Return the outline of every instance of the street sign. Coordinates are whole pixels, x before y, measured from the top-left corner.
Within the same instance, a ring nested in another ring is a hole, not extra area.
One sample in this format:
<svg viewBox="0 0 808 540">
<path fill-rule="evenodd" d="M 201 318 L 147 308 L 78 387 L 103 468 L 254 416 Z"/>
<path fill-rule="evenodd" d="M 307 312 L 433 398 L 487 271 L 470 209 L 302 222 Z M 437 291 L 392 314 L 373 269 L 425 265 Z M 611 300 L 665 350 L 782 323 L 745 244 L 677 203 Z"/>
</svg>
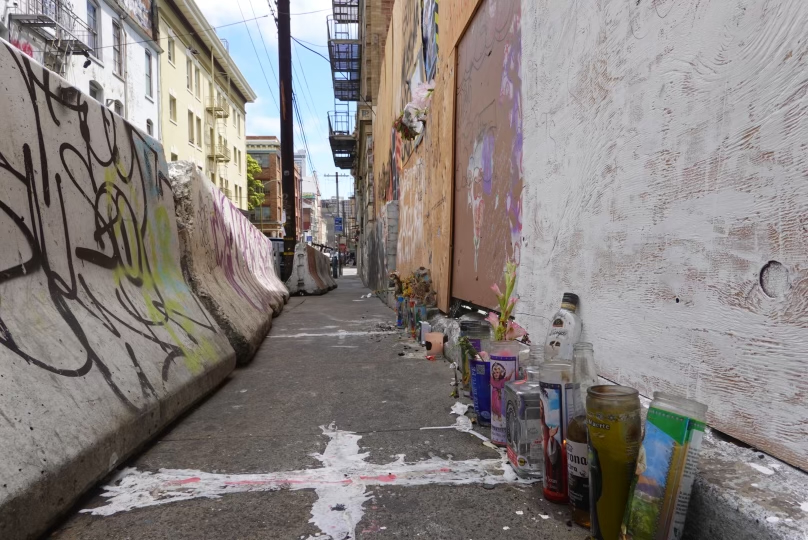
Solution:
<svg viewBox="0 0 808 540">
<path fill-rule="evenodd" d="M 306 237 L 306 241 L 308 242 L 312 242 L 312 238 L 314 238 L 310 235 L 307 235 Z"/>
<path fill-rule="evenodd" d="M 335 233 L 343 233 L 343 219 L 340 217 L 336 217 L 335 215 L 334 220 Z"/>
</svg>

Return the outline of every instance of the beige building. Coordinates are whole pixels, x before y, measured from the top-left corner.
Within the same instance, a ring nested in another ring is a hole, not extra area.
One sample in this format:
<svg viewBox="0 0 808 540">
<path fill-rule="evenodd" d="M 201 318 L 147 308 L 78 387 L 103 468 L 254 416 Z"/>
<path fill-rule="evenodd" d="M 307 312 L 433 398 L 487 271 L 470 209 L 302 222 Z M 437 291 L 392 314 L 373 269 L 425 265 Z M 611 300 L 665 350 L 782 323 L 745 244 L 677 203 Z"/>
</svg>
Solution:
<svg viewBox="0 0 808 540">
<path fill-rule="evenodd" d="M 159 31 L 163 38 L 164 52 L 160 55 L 161 89 L 161 134 L 166 155 L 169 160 L 191 160 L 240 208 L 247 210 L 245 104 L 255 101 L 256 95 L 228 53 L 227 45 L 220 40 L 193 0 L 166 0 L 159 3 Z"/>
</svg>

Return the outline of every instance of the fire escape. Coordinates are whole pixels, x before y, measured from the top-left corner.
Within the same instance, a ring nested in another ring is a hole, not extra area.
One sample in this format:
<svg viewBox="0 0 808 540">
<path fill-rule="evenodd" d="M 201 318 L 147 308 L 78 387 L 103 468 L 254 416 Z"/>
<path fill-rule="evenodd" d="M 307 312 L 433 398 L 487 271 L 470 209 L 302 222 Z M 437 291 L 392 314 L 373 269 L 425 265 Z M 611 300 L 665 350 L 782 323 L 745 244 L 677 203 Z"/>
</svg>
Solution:
<svg viewBox="0 0 808 540">
<path fill-rule="evenodd" d="M 335 99 L 335 110 L 328 113 L 329 127 L 329 138 L 335 165 L 343 169 L 351 169 L 356 155 L 357 140 L 354 136 L 355 108 L 350 105 L 360 100 L 360 77 L 361 49 L 359 15 L 359 0 L 332 0 L 333 15 L 328 17 L 328 45 Z"/>
<path fill-rule="evenodd" d="M 224 60 L 226 69 L 220 72 L 215 71 L 217 60 L 211 47 L 211 80 L 209 84 L 206 108 L 206 124 L 207 133 L 205 137 L 209 162 L 209 169 L 214 175 L 219 177 L 219 188 L 230 200 L 239 204 L 234 197 L 234 192 L 230 187 L 228 172 L 228 163 L 233 159 L 237 159 L 231 153 L 227 138 L 227 120 L 232 112 L 226 95 L 218 89 L 216 84 L 217 74 L 225 83 L 229 93 L 231 83 L 229 65 L 229 44 L 227 40 L 221 39 L 222 43 L 227 51 L 228 55 Z M 216 183 L 215 178 L 210 179 Z"/>
<path fill-rule="evenodd" d="M 19 0 L 16 4 L 16 12 L 10 15 L 10 20 L 20 27 L 29 30 L 34 37 L 44 42 L 41 60 L 45 67 L 65 78 L 70 56 L 77 54 L 87 55 L 92 51 L 89 45 L 91 38 L 91 32 L 87 23 L 79 18 L 73 11 L 70 3 L 63 0 Z"/>
</svg>

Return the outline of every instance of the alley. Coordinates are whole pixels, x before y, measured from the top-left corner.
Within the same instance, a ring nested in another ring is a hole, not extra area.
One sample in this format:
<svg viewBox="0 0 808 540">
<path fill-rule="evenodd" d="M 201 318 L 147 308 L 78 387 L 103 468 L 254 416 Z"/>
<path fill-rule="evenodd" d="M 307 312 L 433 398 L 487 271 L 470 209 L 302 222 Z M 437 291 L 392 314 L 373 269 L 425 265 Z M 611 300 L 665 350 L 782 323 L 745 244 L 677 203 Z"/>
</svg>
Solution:
<svg viewBox="0 0 808 540">
<path fill-rule="evenodd" d="M 473 435 L 452 429 L 422 429 L 454 425 L 449 368 L 444 362 L 430 362 L 407 344 L 413 343 L 392 327 L 393 313 L 366 289 L 355 275 L 339 278 L 339 288 L 321 297 L 292 297 L 250 365 L 237 370 L 218 390 L 160 436 L 126 465 L 128 474 L 112 494 L 99 487 L 80 504 L 77 512 L 51 535 L 59 539 L 181 539 L 222 538 L 302 539 L 389 538 L 468 539 L 508 538 L 541 539 L 584 538 L 585 531 L 567 526 L 567 508 L 544 502 L 537 486 L 504 481 L 499 454 Z"/>
</svg>

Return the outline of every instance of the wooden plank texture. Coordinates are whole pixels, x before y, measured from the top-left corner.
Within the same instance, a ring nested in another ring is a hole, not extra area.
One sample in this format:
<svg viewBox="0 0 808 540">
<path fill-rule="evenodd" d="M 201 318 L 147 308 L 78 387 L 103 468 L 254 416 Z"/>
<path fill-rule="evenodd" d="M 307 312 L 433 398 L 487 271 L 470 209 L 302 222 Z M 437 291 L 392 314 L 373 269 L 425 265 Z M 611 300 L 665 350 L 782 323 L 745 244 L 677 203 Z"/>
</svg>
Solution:
<svg viewBox="0 0 808 540">
<path fill-rule="evenodd" d="M 518 262 L 521 242 L 522 217 L 520 204 L 523 181 L 522 156 L 521 56 L 520 0 L 484 0 L 458 45 L 457 51 L 454 188 L 452 296 L 478 305 L 494 308 L 497 302 L 490 285 L 500 283 L 506 261 L 512 259 Z"/>
<path fill-rule="evenodd" d="M 697 399 L 709 405 L 709 421 L 712 426 L 804 469 L 808 469 L 808 170 L 807 160 L 808 4 L 799 0 L 763 1 L 683 0 L 575 2 L 546 0 L 523 3 L 525 165 L 524 238 L 518 288 L 521 298 L 517 314 L 535 337 L 544 338 L 549 318 L 566 290 L 581 295 L 585 340 L 593 342 L 600 373 L 608 379 L 638 388 L 645 396 L 662 389 Z"/>
<path fill-rule="evenodd" d="M 405 275 L 422 266 L 429 269 L 438 295 L 438 308 L 448 312 L 450 301 L 453 169 L 456 43 L 472 16 L 479 0 L 438 0 L 439 11 L 438 55 L 434 77 L 435 89 L 424 135 L 419 142 L 404 142 L 393 130 L 393 122 L 410 98 L 410 87 L 414 81 L 426 80 L 425 68 L 419 57 L 422 53 L 421 3 L 399 0 L 395 4 L 388 36 L 377 108 L 373 126 L 375 158 L 376 209 L 380 209 L 390 200 L 400 199 L 399 230 L 396 258 L 396 269 Z"/>
</svg>

